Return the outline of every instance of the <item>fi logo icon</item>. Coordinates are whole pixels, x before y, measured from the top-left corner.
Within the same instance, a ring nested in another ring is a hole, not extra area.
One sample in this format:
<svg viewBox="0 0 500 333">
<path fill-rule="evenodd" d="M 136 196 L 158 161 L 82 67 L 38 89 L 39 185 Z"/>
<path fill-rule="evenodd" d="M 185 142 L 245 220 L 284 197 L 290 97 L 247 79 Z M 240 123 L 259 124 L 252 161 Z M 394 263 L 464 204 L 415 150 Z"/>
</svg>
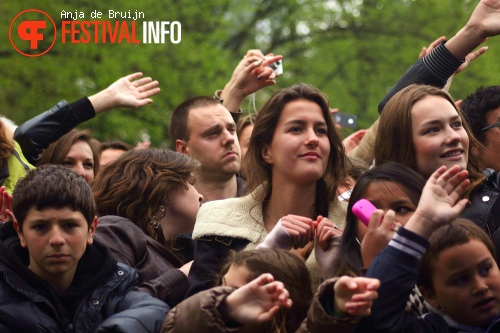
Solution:
<svg viewBox="0 0 500 333">
<path fill-rule="evenodd" d="M 9 37 L 11 44 L 18 53 L 28 57 L 37 57 L 46 53 L 54 46 L 56 39 L 56 26 L 52 18 L 46 13 L 37 9 L 28 9 L 17 14 L 11 22 L 9 30 Z"/>
</svg>

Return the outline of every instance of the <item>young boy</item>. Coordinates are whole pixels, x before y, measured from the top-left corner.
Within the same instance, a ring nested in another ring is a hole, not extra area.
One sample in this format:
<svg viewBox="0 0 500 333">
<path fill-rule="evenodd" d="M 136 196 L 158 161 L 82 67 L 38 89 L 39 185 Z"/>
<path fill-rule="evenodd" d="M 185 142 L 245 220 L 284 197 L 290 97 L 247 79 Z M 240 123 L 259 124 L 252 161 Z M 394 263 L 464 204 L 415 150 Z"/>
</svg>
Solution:
<svg viewBox="0 0 500 333">
<path fill-rule="evenodd" d="M 117 264 L 108 249 L 93 240 L 97 223 L 96 208 L 91 189 L 81 177 L 64 166 L 46 165 L 30 172 L 16 184 L 13 194 L 13 208 L 16 218 L 13 222 L 7 222 L 0 226 L 0 332 L 157 332 L 169 308 L 166 304 L 144 293 L 136 291 L 137 275 L 133 269 L 122 264 Z"/>
<path fill-rule="evenodd" d="M 433 174 L 425 186 L 417 209 L 404 228 L 400 228 L 387 247 L 374 261 L 367 272 L 367 277 L 380 278 L 379 299 L 373 303 L 370 332 L 376 329 L 393 332 L 500 332 L 500 272 L 495 260 L 494 247 L 489 237 L 474 223 L 464 219 L 455 220 L 467 203 L 466 198 L 456 202 L 469 182 L 466 178 L 468 171 L 460 171 L 457 165 L 446 171 L 446 167 L 442 167 Z M 416 319 L 405 312 L 405 303 L 416 282 L 425 299 L 430 306 L 430 313 Z"/>
</svg>

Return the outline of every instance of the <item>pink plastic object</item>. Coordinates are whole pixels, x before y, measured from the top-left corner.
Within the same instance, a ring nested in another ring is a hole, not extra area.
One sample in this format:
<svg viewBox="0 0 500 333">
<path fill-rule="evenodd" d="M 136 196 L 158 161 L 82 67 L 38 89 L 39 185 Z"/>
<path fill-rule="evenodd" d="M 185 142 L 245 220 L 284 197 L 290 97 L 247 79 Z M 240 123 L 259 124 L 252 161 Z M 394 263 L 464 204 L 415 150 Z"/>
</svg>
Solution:
<svg viewBox="0 0 500 333">
<path fill-rule="evenodd" d="M 372 214 L 377 208 L 369 201 L 365 199 L 361 199 L 355 203 L 352 208 L 352 211 L 357 218 L 367 226 L 369 221 Z"/>
</svg>

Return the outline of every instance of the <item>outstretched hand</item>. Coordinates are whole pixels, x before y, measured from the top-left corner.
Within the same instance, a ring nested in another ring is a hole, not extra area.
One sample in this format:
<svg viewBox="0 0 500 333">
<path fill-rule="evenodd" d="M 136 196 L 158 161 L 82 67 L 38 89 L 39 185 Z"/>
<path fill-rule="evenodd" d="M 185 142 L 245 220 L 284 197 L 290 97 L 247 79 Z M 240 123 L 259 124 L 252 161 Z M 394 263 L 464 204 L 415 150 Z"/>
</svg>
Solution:
<svg viewBox="0 0 500 333">
<path fill-rule="evenodd" d="M 500 0 L 481 0 L 474 10 L 469 20 L 466 25 L 467 28 L 479 30 L 483 34 L 482 39 L 492 36 L 500 34 Z"/>
<path fill-rule="evenodd" d="M 462 170 L 456 165 L 447 170 L 446 166 L 441 167 L 433 173 L 426 183 L 424 188 L 417 208 L 414 214 L 406 224 L 405 228 L 426 238 L 430 236 L 435 229 L 442 225 L 453 221 L 464 210 L 467 203 L 467 199 L 458 200 L 460 196 L 470 184 L 470 180 L 467 179 L 468 173 L 466 170 Z"/>
<path fill-rule="evenodd" d="M 245 285 L 239 288 L 232 293 L 225 299 L 224 310 L 221 314 L 224 320 L 228 321 L 231 320 L 242 324 L 255 323 L 262 323 L 271 320 L 281 307 L 290 308 L 292 305 L 292 301 L 289 297 L 289 293 L 285 288 L 282 282 L 275 281 L 271 274 L 267 273 L 262 275 Z"/>
<path fill-rule="evenodd" d="M 142 107 L 153 102 L 150 97 L 154 96 L 160 92 L 160 88 L 158 88 L 158 81 L 153 81 L 151 77 L 141 78 L 144 73 L 137 72 L 121 78 L 116 81 L 107 88 L 90 97 L 89 98 L 95 110 L 96 114 L 113 108 L 123 107 L 128 108 L 137 108 Z"/>
<path fill-rule="evenodd" d="M 355 277 L 343 276 L 334 284 L 334 312 L 340 314 L 347 313 L 354 316 L 370 316 L 372 303 L 378 296 L 376 291 L 380 285 L 380 281 L 377 279 L 361 277 Z"/>
<path fill-rule="evenodd" d="M 259 50 L 252 50 L 255 52 L 248 53 L 240 62 L 236 68 L 231 79 L 226 85 L 221 95 L 221 99 L 223 100 L 223 105 L 230 111 L 234 112 L 239 109 L 243 100 L 249 95 L 267 86 L 276 84 L 275 79 L 279 75 L 273 72 L 272 68 L 267 66 L 283 58 L 281 55 L 275 56 L 271 54 L 264 56 L 257 52 Z"/>
</svg>

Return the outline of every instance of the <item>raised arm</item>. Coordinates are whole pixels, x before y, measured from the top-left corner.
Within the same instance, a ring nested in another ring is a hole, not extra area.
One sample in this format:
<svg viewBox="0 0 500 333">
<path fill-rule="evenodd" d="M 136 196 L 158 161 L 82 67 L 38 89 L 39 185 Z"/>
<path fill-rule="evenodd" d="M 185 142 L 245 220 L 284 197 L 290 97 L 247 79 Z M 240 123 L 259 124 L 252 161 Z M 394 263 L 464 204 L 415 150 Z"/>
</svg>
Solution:
<svg viewBox="0 0 500 333">
<path fill-rule="evenodd" d="M 148 104 L 153 101 L 149 98 L 157 93 L 161 90 L 157 86 L 159 82 L 155 81 L 148 77 L 141 79 L 143 73 L 135 73 L 121 78 L 105 89 L 92 96 L 83 98 L 79 100 L 69 104 L 64 100 L 49 110 L 35 117 L 28 120 L 17 128 L 14 135 L 14 140 L 18 142 L 26 159 L 32 164 L 36 164 L 40 157 L 41 152 L 51 144 L 80 124 L 92 118 L 99 113 L 114 108 L 120 107 L 137 108 Z"/>
<path fill-rule="evenodd" d="M 453 75 L 465 60 L 466 56 L 472 52 L 487 38 L 500 34 L 500 0 L 481 0 L 476 7 L 466 25 L 449 40 L 446 43 L 442 43 L 427 55 L 420 59 L 413 65 L 406 72 L 383 99 L 379 105 L 379 113 L 382 112 L 383 108 L 389 99 L 400 90 L 413 83 L 429 84 L 441 88 L 445 86 L 450 76 Z"/>
</svg>

